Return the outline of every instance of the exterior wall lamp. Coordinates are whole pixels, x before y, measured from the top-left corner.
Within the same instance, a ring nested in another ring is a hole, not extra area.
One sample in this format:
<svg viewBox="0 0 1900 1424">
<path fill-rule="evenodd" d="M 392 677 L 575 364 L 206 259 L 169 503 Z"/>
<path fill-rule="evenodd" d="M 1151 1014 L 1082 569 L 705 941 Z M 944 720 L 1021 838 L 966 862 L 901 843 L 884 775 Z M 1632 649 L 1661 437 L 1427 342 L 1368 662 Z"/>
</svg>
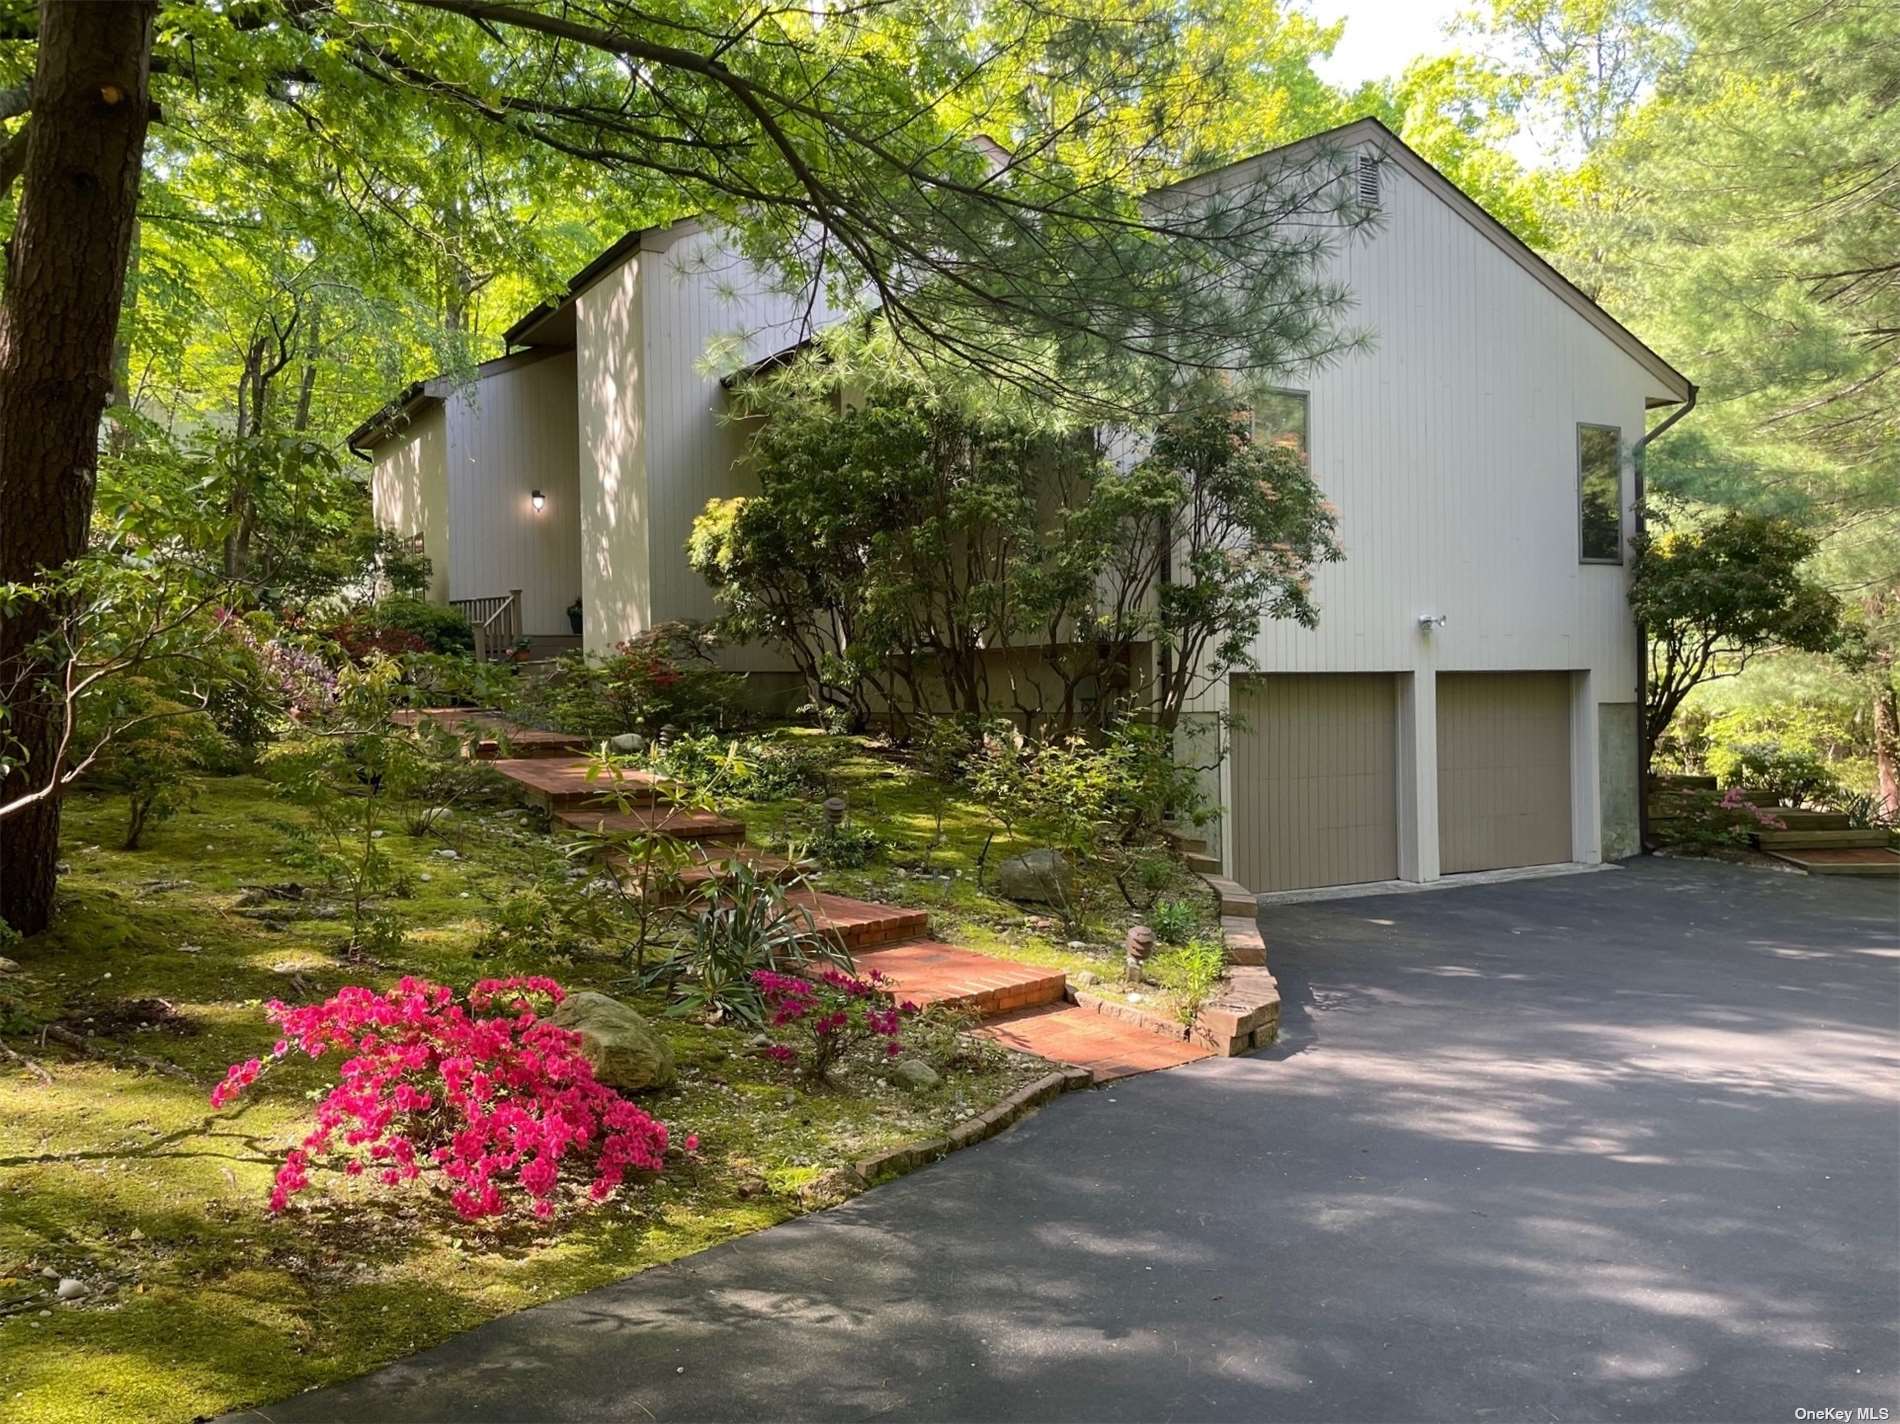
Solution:
<svg viewBox="0 0 1900 1424">
<path fill-rule="evenodd" d="M 1443 614 L 1427 614 L 1418 615 L 1418 625 L 1422 631 L 1429 632 L 1436 628 L 1442 628 L 1446 625 L 1447 617 Z"/>
<path fill-rule="evenodd" d="M 531 491 L 531 505 L 534 513 L 538 515 L 544 511 L 546 501 L 543 493 L 539 488 Z"/>
</svg>

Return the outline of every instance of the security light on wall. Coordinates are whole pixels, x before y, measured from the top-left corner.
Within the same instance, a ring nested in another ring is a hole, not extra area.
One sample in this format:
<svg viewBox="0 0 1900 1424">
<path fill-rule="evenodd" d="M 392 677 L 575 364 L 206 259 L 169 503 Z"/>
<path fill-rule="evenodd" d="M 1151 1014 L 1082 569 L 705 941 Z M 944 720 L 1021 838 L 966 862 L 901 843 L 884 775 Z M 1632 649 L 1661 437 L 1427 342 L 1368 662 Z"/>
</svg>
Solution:
<svg viewBox="0 0 1900 1424">
<path fill-rule="evenodd" d="M 1428 632 L 1435 628 L 1443 628 L 1447 621 L 1446 615 L 1425 613 L 1418 616 L 1418 624 L 1421 629 Z"/>
<path fill-rule="evenodd" d="M 544 511 L 546 501 L 543 492 L 535 488 L 531 493 L 531 503 L 533 511 L 538 515 Z"/>
</svg>

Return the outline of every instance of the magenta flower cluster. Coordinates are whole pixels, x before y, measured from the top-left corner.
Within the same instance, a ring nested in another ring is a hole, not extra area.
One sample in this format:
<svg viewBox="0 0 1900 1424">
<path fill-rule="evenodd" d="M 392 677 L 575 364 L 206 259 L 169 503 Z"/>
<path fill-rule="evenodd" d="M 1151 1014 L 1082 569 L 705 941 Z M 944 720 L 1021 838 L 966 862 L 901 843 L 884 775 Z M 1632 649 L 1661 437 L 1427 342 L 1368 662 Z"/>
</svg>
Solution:
<svg viewBox="0 0 1900 1424">
<path fill-rule="evenodd" d="M 294 1048 L 314 1059 L 344 1053 L 336 1083 L 318 1103 L 314 1127 L 286 1157 L 274 1181 L 269 1207 L 277 1212 L 309 1185 L 312 1167 L 337 1166 L 349 1177 L 371 1172 L 389 1187 L 429 1174 L 464 1219 L 480 1221 L 524 1207 L 542 1220 L 553 1217 L 564 1178 L 595 1203 L 607 1199 L 630 1171 L 660 1171 L 669 1139 L 666 1126 L 596 1079 L 577 1034 L 541 1018 L 536 1004 L 559 1004 L 566 992 L 552 978 L 522 976 L 478 982 L 460 999 L 446 986 L 407 976 L 386 992 L 348 985 L 323 1003 L 292 1007 L 272 1000 L 266 1012 L 282 1031 L 269 1059 L 234 1064 L 210 1096 L 214 1107 L 224 1107 Z"/>
<path fill-rule="evenodd" d="M 1787 825 L 1783 819 L 1757 806 L 1747 799 L 1743 787 L 1731 786 L 1720 803 L 1723 810 L 1734 812 L 1739 811 L 1751 816 L 1759 828 L 1771 830 L 1785 830 Z"/>
<path fill-rule="evenodd" d="M 896 1003 L 884 985 L 885 977 L 873 970 L 867 978 L 854 977 L 834 968 L 824 968 L 815 979 L 760 969 L 751 975 L 764 1001 L 768 1027 L 778 1033 L 766 1054 L 783 1063 L 798 1064 L 806 1077 L 818 1078 L 859 1045 L 881 1042 L 884 1055 L 893 1058 L 902 1052 L 902 1020 L 918 1011 L 912 1002 Z"/>
</svg>

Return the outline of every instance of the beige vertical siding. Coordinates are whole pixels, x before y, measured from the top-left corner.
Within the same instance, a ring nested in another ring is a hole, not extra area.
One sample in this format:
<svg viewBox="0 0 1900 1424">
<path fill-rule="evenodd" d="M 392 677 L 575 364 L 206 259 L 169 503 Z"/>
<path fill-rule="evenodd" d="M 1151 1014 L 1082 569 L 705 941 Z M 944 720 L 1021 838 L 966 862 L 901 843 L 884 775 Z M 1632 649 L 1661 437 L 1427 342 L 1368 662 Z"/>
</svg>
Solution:
<svg viewBox="0 0 1900 1424">
<path fill-rule="evenodd" d="M 570 633 L 566 608 L 581 591 L 581 536 L 577 455 L 576 359 L 573 353 L 561 353 L 482 377 L 448 399 L 450 438 L 449 488 L 455 534 L 449 596 L 466 599 L 522 589 L 524 631 L 534 635 Z M 544 510 L 536 515 L 530 498 L 536 488 L 544 494 Z"/>
<path fill-rule="evenodd" d="M 1439 841 L 1443 873 L 1565 862 L 1572 858 L 1571 777 L 1571 676 L 1563 673 L 1441 674 L 1437 687 Z"/>
<path fill-rule="evenodd" d="M 651 504 L 643 395 L 645 344 L 641 254 L 634 256 L 606 275 L 576 300 L 576 359 L 580 548 L 585 647 L 602 653 L 653 624 L 650 554 Z"/>
<path fill-rule="evenodd" d="M 1254 891 L 1273 891 L 1397 878 L 1397 689 L 1391 675 L 1319 674 L 1233 678 L 1233 709 L 1248 725 L 1234 735 L 1232 768 L 1234 860 L 1237 879 Z"/>
<path fill-rule="evenodd" d="M 421 536 L 424 552 L 431 560 L 430 600 L 440 603 L 450 598 L 452 552 L 447 468 L 448 424 L 443 407 L 435 406 L 421 411 L 406 430 L 376 446 L 371 474 L 373 514 L 378 525 L 409 538 Z"/>
</svg>

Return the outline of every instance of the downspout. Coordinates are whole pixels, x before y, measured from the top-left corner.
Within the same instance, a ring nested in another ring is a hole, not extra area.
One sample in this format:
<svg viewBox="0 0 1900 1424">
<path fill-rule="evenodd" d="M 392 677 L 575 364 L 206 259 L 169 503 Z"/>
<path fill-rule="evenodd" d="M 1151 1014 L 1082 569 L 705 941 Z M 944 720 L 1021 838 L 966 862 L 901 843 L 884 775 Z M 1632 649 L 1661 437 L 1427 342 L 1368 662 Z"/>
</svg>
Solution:
<svg viewBox="0 0 1900 1424">
<path fill-rule="evenodd" d="M 1646 629 L 1638 619 L 1635 625 L 1637 652 L 1636 703 L 1638 737 L 1635 749 L 1638 806 L 1639 854 L 1649 854 L 1650 827 L 1649 808 L 1643 753 L 1647 741 L 1646 710 L 1647 697 L 1648 645 Z M 1646 531 L 1646 491 L 1644 467 L 1646 447 L 1695 409 L 1699 394 L 1698 385 L 1689 381 L 1687 398 L 1656 428 L 1645 433 L 1632 447 L 1635 534 L 1639 539 Z"/>
</svg>

